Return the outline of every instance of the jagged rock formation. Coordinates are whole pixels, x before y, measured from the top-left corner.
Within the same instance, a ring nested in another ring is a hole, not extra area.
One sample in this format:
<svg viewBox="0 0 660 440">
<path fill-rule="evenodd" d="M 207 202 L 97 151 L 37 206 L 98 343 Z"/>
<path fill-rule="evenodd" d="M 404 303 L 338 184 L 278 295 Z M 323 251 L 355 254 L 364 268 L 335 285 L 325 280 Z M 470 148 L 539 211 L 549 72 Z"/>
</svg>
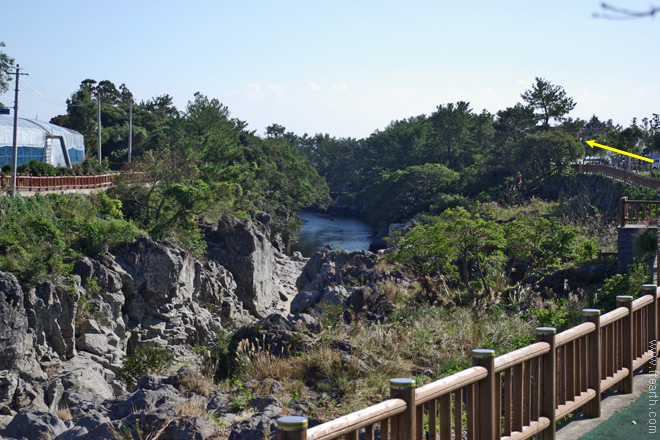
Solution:
<svg viewBox="0 0 660 440">
<path fill-rule="evenodd" d="M 12 274 L 0 273 L 0 429 L 0 438 L 90 439 L 100 438 L 137 420 L 135 408 L 148 403 L 120 403 L 127 391 L 123 383 L 116 379 L 126 354 L 141 346 L 166 347 L 188 360 L 193 359 L 191 346 L 208 344 L 227 325 L 235 327 L 243 326 L 275 313 L 288 312 L 290 301 L 297 292 L 295 281 L 306 262 L 300 255 L 290 258 L 276 251 L 270 242 L 269 217 L 263 215 L 258 223 L 223 217 L 218 226 L 207 226 L 205 230 L 208 241 L 209 259 L 202 262 L 185 251 L 167 242 L 155 242 L 145 237 L 96 260 L 86 257 L 76 262 L 70 279 L 57 284 L 49 281 L 35 286 L 22 285 Z M 182 438 L 180 432 L 196 432 L 196 438 L 206 438 L 217 430 L 217 425 L 203 418 L 182 418 L 172 412 L 175 404 L 187 402 L 185 398 L 175 398 L 171 389 L 163 388 L 160 400 L 153 398 L 145 417 L 155 424 L 168 422 L 159 438 Z M 79 412 L 75 426 L 54 416 L 55 411 L 65 407 Z M 166 411 L 154 402 L 166 402 L 171 406 Z"/>
<path fill-rule="evenodd" d="M 296 282 L 299 292 L 292 301 L 290 309 L 291 313 L 301 313 L 312 310 L 317 314 L 321 314 L 323 303 L 343 306 L 354 315 L 363 315 L 372 320 L 381 320 L 392 311 L 392 305 L 386 295 L 380 292 L 379 284 L 384 283 L 398 284 L 407 287 L 412 280 L 406 277 L 397 271 L 392 272 L 378 269 L 378 255 L 368 251 L 358 251 L 352 252 L 340 251 L 338 252 L 319 252 L 310 258 Z M 354 284 L 347 288 L 343 286 Z"/>
<path fill-rule="evenodd" d="M 263 318 L 274 311 L 286 312 L 291 298 L 296 292 L 293 287 L 293 280 L 297 277 L 304 260 L 299 254 L 293 259 L 288 259 L 274 248 L 270 240 L 270 217 L 264 214 L 257 217 L 258 223 L 254 223 L 249 220 L 240 221 L 233 217 L 223 216 L 217 225 L 206 225 L 204 231 L 208 244 L 208 257 L 227 268 L 237 282 L 236 296 L 246 310 L 258 318 Z"/>
</svg>

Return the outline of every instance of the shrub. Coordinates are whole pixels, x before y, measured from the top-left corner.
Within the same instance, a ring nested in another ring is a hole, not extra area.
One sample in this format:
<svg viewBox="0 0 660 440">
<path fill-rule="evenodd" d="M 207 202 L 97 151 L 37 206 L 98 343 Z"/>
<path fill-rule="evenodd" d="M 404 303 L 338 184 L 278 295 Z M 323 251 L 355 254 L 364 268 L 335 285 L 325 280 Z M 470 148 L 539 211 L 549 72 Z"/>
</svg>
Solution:
<svg viewBox="0 0 660 440">
<path fill-rule="evenodd" d="M 95 255 L 110 247 L 134 240 L 139 231 L 132 223 L 116 218 L 121 214 L 114 210 L 118 206 L 106 196 L 100 196 L 101 203 L 95 204 L 91 197 L 71 194 L 54 194 L 44 197 L 39 194 L 29 198 L 4 196 L 0 198 L 0 270 L 12 272 L 22 280 L 31 283 L 37 283 L 46 279 L 53 279 L 69 273 L 71 263 L 83 254 Z"/>
<path fill-rule="evenodd" d="M 172 364 L 173 359 L 173 355 L 167 348 L 153 347 L 141 347 L 136 349 L 133 353 L 128 355 L 123 359 L 123 363 L 118 375 L 118 379 L 125 383 L 129 389 L 133 389 L 138 379 L 147 374 L 165 374 Z"/>
</svg>

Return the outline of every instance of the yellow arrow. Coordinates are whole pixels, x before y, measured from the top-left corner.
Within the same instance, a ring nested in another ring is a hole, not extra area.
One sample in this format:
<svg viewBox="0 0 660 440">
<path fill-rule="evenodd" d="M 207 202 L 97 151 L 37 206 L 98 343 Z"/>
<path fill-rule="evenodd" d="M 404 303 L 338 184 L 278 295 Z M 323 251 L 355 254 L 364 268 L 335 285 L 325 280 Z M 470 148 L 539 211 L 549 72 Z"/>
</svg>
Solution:
<svg viewBox="0 0 660 440">
<path fill-rule="evenodd" d="M 599 144 L 594 141 L 596 140 L 592 140 L 590 141 L 586 141 L 586 142 L 589 146 L 593 148 L 595 146 L 616 152 L 625 155 L 629 156 L 649 162 L 653 163 L 655 161 L 652 159 L 648 158 L 630 153 L 625 151 L 620 150 L 610 147 Z"/>
</svg>

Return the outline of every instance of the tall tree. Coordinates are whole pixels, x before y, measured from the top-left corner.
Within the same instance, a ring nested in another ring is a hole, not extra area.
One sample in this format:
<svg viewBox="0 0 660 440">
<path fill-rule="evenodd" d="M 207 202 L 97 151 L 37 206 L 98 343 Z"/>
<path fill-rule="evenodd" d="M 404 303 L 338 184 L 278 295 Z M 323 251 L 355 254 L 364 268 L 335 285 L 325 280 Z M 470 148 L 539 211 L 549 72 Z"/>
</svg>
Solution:
<svg viewBox="0 0 660 440">
<path fill-rule="evenodd" d="M 0 51 L 0 94 L 7 92 L 9 88 L 9 71 L 13 68 L 14 64 L 14 59 L 10 57 L 2 51 Z M 5 43 L 0 41 L 0 47 L 5 47 Z M 0 103 L 0 108 L 4 107 L 2 103 Z"/>
<path fill-rule="evenodd" d="M 542 78 L 536 77 L 536 81 L 531 90 L 526 90 L 521 96 L 526 103 L 539 112 L 539 117 L 545 127 L 549 126 L 550 119 L 554 119 L 560 123 L 568 113 L 574 109 L 576 104 L 572 98 L 567 96 L 565 90 L 560 86 L 556 86 Z"/>
</svg>

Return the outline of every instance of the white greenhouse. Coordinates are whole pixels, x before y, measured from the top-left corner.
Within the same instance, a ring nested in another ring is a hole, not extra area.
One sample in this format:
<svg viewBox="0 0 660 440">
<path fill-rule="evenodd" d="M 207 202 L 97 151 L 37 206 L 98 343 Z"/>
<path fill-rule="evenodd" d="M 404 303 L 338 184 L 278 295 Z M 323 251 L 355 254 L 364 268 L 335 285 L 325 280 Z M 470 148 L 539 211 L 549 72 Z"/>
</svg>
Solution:
<svg viewBox="0 0 660 440">
<path fill-rule="evenodd" d="M 75 131 L 45 122 L 32 119 L 18 118 L 17 153 L 17 162 L 19 166 L 32 160 L 48 163 L 55 166 L 65 166 L 70 168 L 72 164 L 82 162 L 84 158 L 84 139 L 82 135 Z M 0 166 L 12 163 L 13 135 L 13 117 L 0 116 Z"/>
</svg>

